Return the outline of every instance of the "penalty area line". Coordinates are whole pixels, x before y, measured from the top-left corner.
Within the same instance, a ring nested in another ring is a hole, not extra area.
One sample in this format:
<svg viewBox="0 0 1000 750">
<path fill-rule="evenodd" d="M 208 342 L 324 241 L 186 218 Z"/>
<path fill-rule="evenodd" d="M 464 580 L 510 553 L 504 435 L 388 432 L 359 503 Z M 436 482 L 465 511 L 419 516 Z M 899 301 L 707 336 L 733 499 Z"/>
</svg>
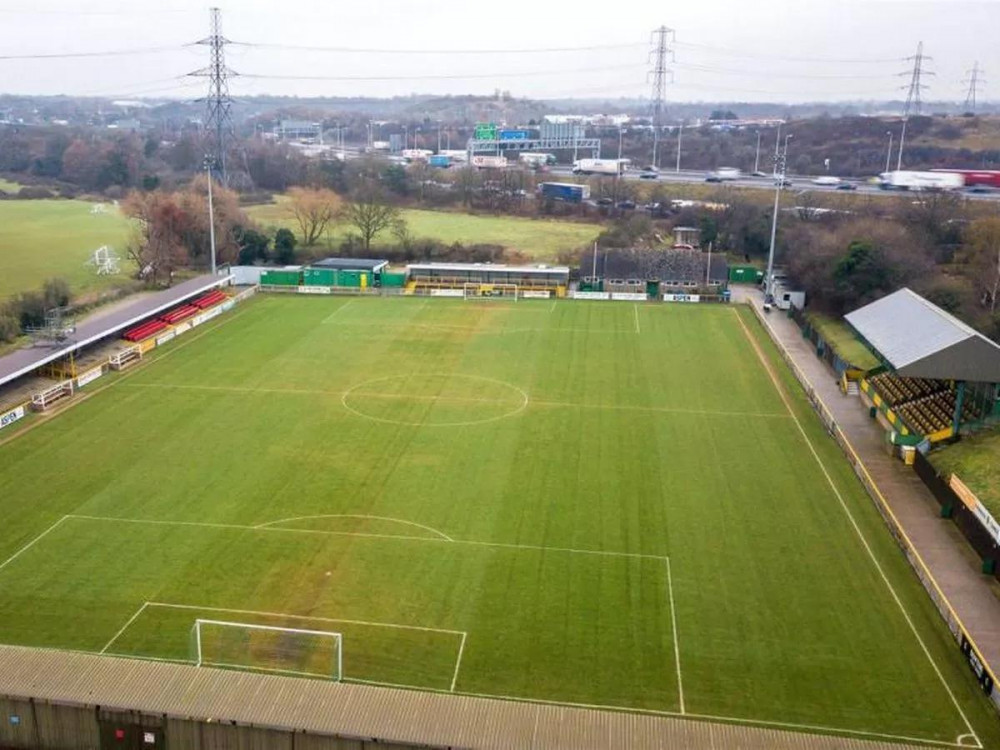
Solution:
<svg viewBox="0 0 1000 750">
<path fill-rule="evenodd" d="M 124 633 L 135 621 L 149 605 L 151 603 L 146 600 L 139 608 L 126 622 L 104 646 L 100 651 L 99 654 L 105 654 L 108 650 Z"/>
<path fill-rule="evenodd" d="M 878 559 L 814 445 L 794 411 L 791 403 L 763 351 L 742 319 L 738 311 L 732 310 L 746 338 L 753 349 L 807 446 L 864 549 L 901 613 L 930 665 L 969 732 L 965 736 L 970 736 L 982 747 L 981 741 L 975 731 L 947 681 L 894 587 Z"/>
<path fill-rule="evenodd" d="M 54 530 L 63 522 L 71 516 L 64 515 L 45 530 L 27 543 L 0 564 L 0 571 L 8 565 Z"/>
</svg>

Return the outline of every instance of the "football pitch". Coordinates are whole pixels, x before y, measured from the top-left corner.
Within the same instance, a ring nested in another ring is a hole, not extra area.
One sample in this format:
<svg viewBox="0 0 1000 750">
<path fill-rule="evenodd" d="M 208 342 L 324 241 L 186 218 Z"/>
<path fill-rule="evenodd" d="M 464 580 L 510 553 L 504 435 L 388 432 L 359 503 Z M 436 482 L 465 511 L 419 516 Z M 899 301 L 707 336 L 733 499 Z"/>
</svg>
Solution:
<svg viewBox="0 0 1000 750">
<path fill-rule="evenodd" d="M 0 445 L 0 642 L 181 661 L 192 661 L 191 632 L 198 619 L 342 633 L 343 679 L 429 690 L 644 711 L 937 745 L 1000 746 L 1000 728 L 955 645 L 869 500 L 750 312 L 731 307 L 612 303 L 260 296 L 155 352 L 141 366 L 99 382 L 89 397 L 52 419 L 35 421 Z"/>
</svg>

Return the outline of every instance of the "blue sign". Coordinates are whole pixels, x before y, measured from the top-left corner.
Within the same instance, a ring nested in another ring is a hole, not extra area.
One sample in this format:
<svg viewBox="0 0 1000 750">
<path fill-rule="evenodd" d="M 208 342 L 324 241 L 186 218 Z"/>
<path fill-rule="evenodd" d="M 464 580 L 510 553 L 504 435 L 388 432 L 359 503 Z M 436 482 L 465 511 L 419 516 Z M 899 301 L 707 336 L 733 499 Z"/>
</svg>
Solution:
<svg viewBox="0 0 1000 750">
<path fill-rule="evenodd" d="M 501 130 L 499 133 L 499 140 L 518 141 L 528 139 L 528 132 L 524 130 Z"/>
</svg>

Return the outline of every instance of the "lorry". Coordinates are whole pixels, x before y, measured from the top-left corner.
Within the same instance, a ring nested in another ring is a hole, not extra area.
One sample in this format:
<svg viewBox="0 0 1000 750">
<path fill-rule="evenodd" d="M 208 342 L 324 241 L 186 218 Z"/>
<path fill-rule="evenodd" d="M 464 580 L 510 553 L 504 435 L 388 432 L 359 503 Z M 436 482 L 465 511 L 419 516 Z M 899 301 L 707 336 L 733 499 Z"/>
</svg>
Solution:
<svg viewBox="0 0 1000 750">
<path fill-rule="evenodd" d="M 630 162 L 626 159 L 582 159 L 574 161 L 572 169 L 573 173 L 578 174 L 593 174 L 614 175 L 619 176 L 625 173 Z"/>
<path fill-rule="evenodd" d="M 556 158 L 554 154 L 545 153 L 521 152 L 518 158 L 521 163 L 531 168 L 540 168 L 556 164 Z"/>
<path fill-rule="evenodd" d="M 537 189 L 542 198 L 547 199 L 575 203 L 580 203 L 590 199 L 590 186 L 573 183 L 545 182 L 539 184 Z"/>
<path fill-rule="evenodd" d="M 471 165 L 479 169 L 502 169 L 508 166 L 507 158 L 503 156 L 489 155 L 473 155 L 471 158 Z"/>
<path fill-rule="evenodd" d="M 428 161 L 433 152 L 426 149 L 417 149 L 405 149 L 401 151 L 400 155 L 408 161 Z"/>
<path fill-rule="evenodd" d="M 447 156 L 453 164 L 468 163 L 468 152 L 463 149 L 443 149 L 438 153 L 441 155 Z"/>
<path fill-rule="evenodd" d="M 429 163 L 430 167 L 447 168 L 451 166 L 452 161 L 450 156 L 443 154 L 437 154 L 430 156 Z"/>
<path fill-rule="evenodd" d="M 830 186 L 837 187 L 841 182 L 840 178 L 835 176 L 820 176 L 813 179 L 812 183 L 819 186 Z"/>
<path fill-rule="evenodd" d="M 950 173 L 962 175 L 965 187 L 979 187 L 1000 188 L 1000 170 L 945 169 L 932 169 L 931 171 L 935 173 Z"/>
<path fill-rule="evenodd" d="M 911 171 L 898 170 L 890 172 L 882 173 L 879 177 L 879 185 L 883 190 L 922 191 L 942 191 L 959 190 L 965 186 L 965 178 L 960 174 L 949 172 Z"/>
</svg>

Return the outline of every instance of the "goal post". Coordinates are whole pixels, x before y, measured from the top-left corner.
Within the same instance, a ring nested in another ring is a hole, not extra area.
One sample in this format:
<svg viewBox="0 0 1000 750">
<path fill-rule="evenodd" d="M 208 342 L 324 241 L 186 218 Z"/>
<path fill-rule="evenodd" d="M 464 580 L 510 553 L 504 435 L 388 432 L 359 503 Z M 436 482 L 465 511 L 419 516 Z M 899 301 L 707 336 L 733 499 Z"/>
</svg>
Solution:
<svg viewBox="0 0 1000 750">
<path fill-rule="evenodd" d="M 517 284 L 507 283 L 486 283 L 466 282 L 463 287 L 463 297 L 467 300 L 506 300 L 517 301 L 519 294 L 519 288 Z"/>
<path fill-rule="evenodd" d="M 317 678 L 340 681 L 343 676 L 342 634 L 335 632 L 282 627 L 204 619 L 196 619 L 191 632 L 191 659 L 198 666 L 218 667 Z"/>
</svg>

